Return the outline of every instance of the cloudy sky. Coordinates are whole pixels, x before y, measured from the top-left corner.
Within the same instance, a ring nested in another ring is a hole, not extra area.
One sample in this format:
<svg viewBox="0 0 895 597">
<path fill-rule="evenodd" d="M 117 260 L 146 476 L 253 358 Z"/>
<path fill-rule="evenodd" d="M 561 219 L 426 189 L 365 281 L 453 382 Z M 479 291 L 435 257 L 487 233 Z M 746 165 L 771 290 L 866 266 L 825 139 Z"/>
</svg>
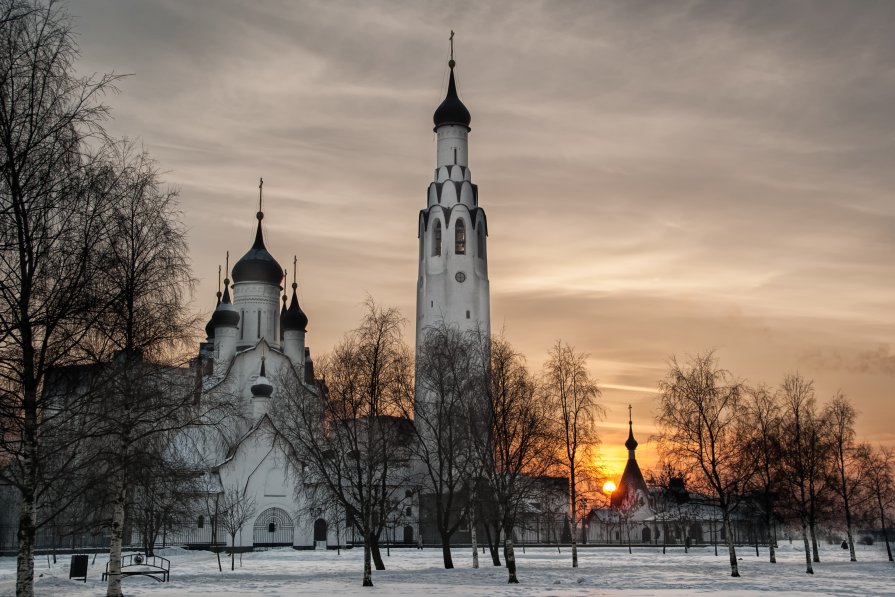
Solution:
<svg viewBox="0 0 895 597">
<path fill-rule="evenodd" d="M 627 404 L 632 402 L 642 462 L 651 465 L 655 389 L 669 358 L 715 348 L 723 366 L 751 381 L 776 385 L 787 371 L 813 377 L 821 401 L 841 388 L 860 408 L 859 435 L 895 445 L 895 2 L 629 2 L 277 2 L 76 0 L 67 3 L 80 36 L 82 72 L 132 73 L 112 98 L 114 134 L 139 137 L 180 191 L 198 285 L 195 308 L 206 312 L 213 307 L 218 267 L 228 249 L 237 259 L 251 245 L 259 177 L 264 177 L 267 246 L 284 265 L 298 254 L 302 303 L 310 318 L 308 342 L 318 356 L 357 322 L 366 294 L 413 319 L 417 270 L 417 220 L 436 159 L 431 117 L 446 88 L 449 30 L 455 30 L 460 94 L 471 112 L 470 166 L 488 217 L 493 321 L 539 369 L 550 346 L 560 337 L 588 354 L 610 412 L 602 428 L 607 462 L 614 468 L 624 456 Z"/>
</svg>

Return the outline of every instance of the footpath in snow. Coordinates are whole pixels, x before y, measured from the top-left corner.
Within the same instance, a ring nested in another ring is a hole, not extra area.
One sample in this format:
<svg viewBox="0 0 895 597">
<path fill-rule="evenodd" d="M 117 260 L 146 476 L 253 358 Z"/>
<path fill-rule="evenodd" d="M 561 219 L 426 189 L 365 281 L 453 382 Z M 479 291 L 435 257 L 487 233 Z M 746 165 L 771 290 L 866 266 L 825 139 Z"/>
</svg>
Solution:
<svg viewBox="0 0 895 597">
<path fill-rule="evenodd" d="M 626 548 L 584 547 L 579 550 L 580 568 L 572 569 L 569 549 L 537 548 L 517 551 L 519 585 L 506 585 L 506 569 L 492 566 L 488 555 L 480 555 L 481 569 L 472 569 L 469 549 L 453 549 L 455 570 L 443 570 L 440 549 L 392 549 L 390 557 L 384 557 L 388 570 L 373 573 L 374 588 L 361 588 L 362 549 L 336 551 L 300 551 L 281 549 L 243 554 L 242 567 L 232 572 L 222 553 L 225 570 L 219 573 L 214 553 L 173 548 L 157 552 L 171 560 L 171 581 L 163 584 L 146 577 L 128 577 L 123 580 L 125 595 L 182 596 L 243 595 L 247 596 L 340 595 L 390 595 L 407 596 L 466 595 L 486 596 L 531 595 L 562 597 L 591 595 L 672 596 L 714 592 L 737 596 L 777 594 L 796 595 L 895 595 L 895 565 L 887 561 L 883 546 L 860 546 L 857 563 L 848 562 L 848 553 L 837 546 L 824 546 L 813 576 L 805 574 L 804 554 L 796 545 L 780 544 L 777 564 L 769 564 L 766 548 L 757 559 L 754 548 L 744 546 L 738 549 L 741 579 L 730 578 L 727 552 L 720 549 L 716 558 L 711 547 L 691 549 L 689 554 L 676 547 L 663 556 L 660 548 L 635 548 L 632 556 Z M 99 554 L 90 569 L 87 582 L 68 580 L 69 555 L 61 556 L 58 563 L 48 568 L 45 557 L 35 561 L 36 593 L 40 596 L 103 596 L 105 587 L 100 578 L 105 566 L 105 554 Z M 15 557 L 0 558 L 0 595 L 13 595 L 15 579 Z"/>
</svg>

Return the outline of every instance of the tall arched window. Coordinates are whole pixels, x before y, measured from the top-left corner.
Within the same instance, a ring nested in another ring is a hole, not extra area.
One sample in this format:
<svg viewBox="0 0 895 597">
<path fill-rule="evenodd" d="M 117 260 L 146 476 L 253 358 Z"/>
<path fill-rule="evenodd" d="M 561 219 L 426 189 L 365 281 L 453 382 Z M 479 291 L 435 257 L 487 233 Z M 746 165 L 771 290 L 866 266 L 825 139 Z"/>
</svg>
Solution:
<svg viewBox="0 0 895 597">
<path fill-rule="evenodd" d="M 484 260 L 486 256 L 485 251 L 485 238 L 484 227 L 480 223 L 479 229 L 477 235 L 477 257 Z"/>
<path fill-rule="evenodd" d="M 466 233 L 464 219 L 458 219 L 455 225 L 455 254 L 460 255 L 466 254 Z"/>
<path fill-rule="evenodd" d="M 442 238 L 442 228 L 440 222 L 440 220 L 436 220 L 433 232 L 432 251 L 432 256 L 441 256 Z"/>
</svg>

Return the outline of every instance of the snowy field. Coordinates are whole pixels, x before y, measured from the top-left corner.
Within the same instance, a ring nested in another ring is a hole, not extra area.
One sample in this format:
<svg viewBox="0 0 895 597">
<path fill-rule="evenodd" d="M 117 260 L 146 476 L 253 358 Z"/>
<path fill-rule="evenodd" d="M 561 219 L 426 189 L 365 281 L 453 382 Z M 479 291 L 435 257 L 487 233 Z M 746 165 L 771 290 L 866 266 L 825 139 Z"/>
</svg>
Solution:
<svg viewBox="0 0 895 597">
<path fill-rule="evenodd" d="M 537 548 L 517 551 L 520 585 L 506 585 L 506 569 L 493 567 L 488 556 L 481 556 L 482 568 L 472 570 L 467 549 L 454 549 L 455 570 L 441 569 L 440 549 L 399 549 L 385 559 L 388 570 L 374 573 L 374 589 L 361 588 L 362 551 L 299 551 L 280 549 L 244 554 L 242 568 L 218 572 L 214 554 L 169 548 L 158 553 L 171 559 L 171 582 L 162 584 L 145 577 L 124 578 L 125 595 L 178 596 L 244 595 L 261 596 L 324 595 L 398 595 L 402 596 L 465 595 L 497 596 L 516 595 L 563 596 L 605 595 L 648 596 L 679 596 L 713 592 L 739 596 L 776 594 L 797 595 L 895 595 L 895 565 L 887 561 L 883 546 L 860 546 L 857 563 L 848 562 L 848 553 L 837 546 L 824 546 L 814 577 L 804 574 L 804 555 L 796 547 L 783 542 L 778 553 L 778 565 L 768 564 L 766 549 L 756 558 L 754 548 L 743 547 L 739 550 L 741 578 L 731 579 L 725 551 L 715 558 L 712 547 L 692 549 L 688 555 L 680 548 L 671 549 L 663 556 L 660 548 L 635 548 L 632 556 L 623 548 L 581 548 L 579 570 L 571 569 L 568 548 L 558 555 L 555 549 Z M 59 563 L 48 568 L 46 558 L 36 560 L 37 595 L 99 596 L 105 593 L 100 578 L 105 563 L 101 553 L 89 570 L 87 583 L 67 580 L 69 556 L 60 557 Z M 0 595 L 13 595 L 15 558 L 0 558 Z"/>
</svg>

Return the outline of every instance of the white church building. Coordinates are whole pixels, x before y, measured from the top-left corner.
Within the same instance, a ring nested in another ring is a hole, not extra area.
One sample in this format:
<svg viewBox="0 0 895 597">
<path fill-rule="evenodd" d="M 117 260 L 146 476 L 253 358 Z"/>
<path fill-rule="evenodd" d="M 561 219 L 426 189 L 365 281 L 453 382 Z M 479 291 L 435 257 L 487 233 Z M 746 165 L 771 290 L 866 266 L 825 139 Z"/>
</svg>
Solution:
<svg viewBox="0 0 895 597">
<path fill-rule="evenodd" d="M 350 541 L 352 531 L 338 528 L 338 515 L 329 520 L 326 512 L 307 503 L 280 447 L 271 439 L 276 423 L 268 414 L 278 397 L 277 379 L 303 384 L 308 392 L 322 392 L 324 387 L 314 378 L 313 361 L 305 341 L 308 319 L 299 303 L 294 269 L 291 298 L 287 307 L 284 269 L 265 247 L 259 186 L 259 207 L 254 245 L 232 267 L 232 281 L 227 277 L 216 307 L 206 327 L 207 340 L 200 345 L 198 362 L 201 373 L 202 400 L 236 399 L 240 406 L 240 415 L 228 423 L 225 441 L 203 442 L 200 456 L 207 471 L 204 481 L 205 500 L 235 489 L 254 500 L 256 517 L 235 541 L 237 547 L 290 546 L 298 548 L 323 548 Z M 478 191 L 469 170 L 468 143 L 471 115 L 458 96 L 452 58 L 446 96 L 433 115 L 436 137 L 436 168 L 418 224 L 419 248 L 416 331 L 418 344 L 427 326 L 443 321 L 468 329 L 478 329 L 490 334 L 490 305 L 486 247 L 487 225 L 484 211 L 478 205 Z M 203 514 L 169 538 L 174 542 L 210 545 L 212 522 Z M 386 534 L 408 544 L 419 540 L 418 504 L 409 503 L 401 510 L 412 513 L 396 523 L 401 528 L 387 529 Z"/>
</svg>

